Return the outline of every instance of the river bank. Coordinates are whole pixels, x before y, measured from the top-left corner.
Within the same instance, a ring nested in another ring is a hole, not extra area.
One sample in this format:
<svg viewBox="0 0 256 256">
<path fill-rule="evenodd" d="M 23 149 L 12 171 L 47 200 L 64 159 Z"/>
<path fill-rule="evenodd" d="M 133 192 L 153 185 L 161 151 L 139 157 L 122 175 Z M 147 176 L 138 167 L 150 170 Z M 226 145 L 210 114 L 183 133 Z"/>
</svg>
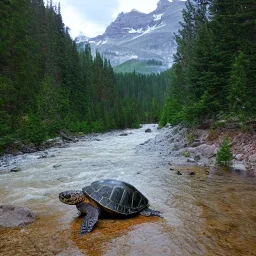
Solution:
<svg viewBox="0 0 256 256">
<path fill-rule="evenodd" d="M 161 131 L 154 139 L 147 141 L 139 147 L 139 151 L 149 151 L 156 152 L 163 157 L 164 161 L 176 165 L 196 165 L 217 170 L 216 161 L 216 154 L 225 136 L 231 139 L 233 158 L 230 170 L 247 176 L 256 177 L 256 133 L 244 132 L 240 130 L 220 129 L 213 130 L 205 129 L 191 129 L 185 128 L 179 125 L 174 127 L 168 125 L 160 130 Z"/>
<path fill-rule="evenodd" d="M 248 132 L 244 132 L 240 129 L 218 129 L 214 130 L 206 129 L 188 129 L 180 125 L 174 126 L 167 125 L 159 130 L 157 136 L 137 146 L 138 151 L 151 152 L 155 152 L 162 156 L 163 160 L 176 165 L 196 165 L 205 167 L 216 168 L 216 154 L 225 136 L 230 138 L 232 145 L 233 160 L 232 161 L 231 170 L 249 176 L 256 177 L 256 133 Z M 32 145 L 25 145 L 19 142 L 16 148 L 9 149 L 10 153 L 0 157 L 0 172 L 7 172 L 17 167 L 23 158 L 33 158 L 33 153 L 40 158 L 47 158 L 56 156 L 51 152 L 51 148 L 66 148 L 71 144 L 80 140 L 85 141 L 98 140 L 97 138 L 101 134 L 91 134 L 85 135 L 81 134 L 78 136 L 67 135 L 61 132 L 61 136 L 45 141 L 39 148 Z M 127 136 L 127 132 L 118 131 L 121 136 Z M 117 132 L 112 130 L 109 134 Z"/>
</svg>

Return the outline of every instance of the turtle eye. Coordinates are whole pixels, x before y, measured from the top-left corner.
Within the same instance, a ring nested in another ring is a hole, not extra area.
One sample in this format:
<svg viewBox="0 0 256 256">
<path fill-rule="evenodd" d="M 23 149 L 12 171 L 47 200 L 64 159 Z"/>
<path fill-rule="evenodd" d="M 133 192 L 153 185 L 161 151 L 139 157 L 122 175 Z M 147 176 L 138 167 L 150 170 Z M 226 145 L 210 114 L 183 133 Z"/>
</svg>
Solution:
<svg viewBox="0 0 256 256">
<path fill-rule="evenodd" d="M 67 194 L 65 195 L 64 196 L 65 199 L 70 199 L 71 197 L 71 195 L 69 194 Z"/>
</svg>

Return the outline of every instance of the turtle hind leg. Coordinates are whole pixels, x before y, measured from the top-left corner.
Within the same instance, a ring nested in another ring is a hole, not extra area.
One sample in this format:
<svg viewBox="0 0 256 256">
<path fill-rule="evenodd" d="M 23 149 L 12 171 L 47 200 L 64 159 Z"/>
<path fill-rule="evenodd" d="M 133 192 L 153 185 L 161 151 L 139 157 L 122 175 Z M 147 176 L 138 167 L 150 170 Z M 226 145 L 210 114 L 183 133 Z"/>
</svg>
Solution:
<svg viewBox="0 0 256 256">
<path fill-rule="evenodd" d="M 153 210 L 149 208 L 147 208 L 140 212 L 141 215 L 146 216 L 157 216 L 162 218 L 161 213 L 160 211 Z"/>
<path fill-rule="evenodd" d="M 81 203 L 78 208 L 82 213 L 86 212 L 86 216 L 83 219 L 83 221 L 80 230 L 80 234 L 83 235 L 88 233 L 91 232 L 95 224 L 97 223 L 100 213 L 99 209 L 98 209 L 92 205 L 91 204 Z"/>
</svg>

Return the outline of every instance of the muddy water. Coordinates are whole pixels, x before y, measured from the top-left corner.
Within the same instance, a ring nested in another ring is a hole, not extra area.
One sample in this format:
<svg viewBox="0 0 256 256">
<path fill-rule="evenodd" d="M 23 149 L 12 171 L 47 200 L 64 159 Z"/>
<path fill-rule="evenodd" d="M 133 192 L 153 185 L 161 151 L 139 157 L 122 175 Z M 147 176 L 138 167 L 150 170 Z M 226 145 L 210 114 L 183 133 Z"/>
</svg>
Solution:
<svg viewBox="0 0 256 256">
<path fill-rule="evenodd" d="M 54 148 L 48 151 L 49 158 L 38 158 L 40 153 L 16 157 L 13 161 L 21 167 L 22 171 L 17 173 L 0 173 L 0 204 L 13 204 L 26 206 L 36 212 L 38 217 L 36 222 L 24 228 L 6 229 L 0 228 L 0 255 L 86 255 L 90 256 L 105 255 L 240 255 L 256 255 L 256 178 L 248 178 L 222 171 L 211 173 L 206 169 L 188 166 L 174 166 L 172 171 L 158 154 L 150 153 L 137 153 L 135 147 L 160 133 L 154 125 L 148 125 L 140 129 L 127 131 L 128 136 L 119 136 L 121 132 L 114 132 L 96 136 L 89 140 L 85 139 L 66 148 Z M 78 233 L 82 219 L 78 217 L 77 211 L 75 207 L 62 204 L 58 200 L 59 192 L 69 189 L 78 189 L 91 182 L 103 178 L 112 178 L 126 181 L 134 185 L 149 198 L 152 208 L 162 211 L 164 218 L 138 216 L 128 220 L 101 219 L 90 234 L 81 237 Z M 145 128 L 151 128 L 153 133 L 145 133 Z M 194 176 L 188 175 L 192 171 L 196 172 Z M 183 175 L 176 175 L 178 169 Z"/>
</svg>

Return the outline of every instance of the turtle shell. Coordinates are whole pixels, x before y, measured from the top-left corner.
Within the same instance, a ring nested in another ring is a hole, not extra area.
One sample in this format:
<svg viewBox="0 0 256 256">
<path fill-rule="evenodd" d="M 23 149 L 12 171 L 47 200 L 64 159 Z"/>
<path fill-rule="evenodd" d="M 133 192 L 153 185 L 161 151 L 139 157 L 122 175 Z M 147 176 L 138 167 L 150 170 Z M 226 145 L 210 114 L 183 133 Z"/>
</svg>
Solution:
<svg viewBox="0 0 256 256">
<path fill-rule="evenodd" d="M 104 179 L 106 180 L 101 180 L 91 183 L 91 185 L 84 187 L 82 190 L 84 194 L 95 201 L 100 205 L 114 213 L 117 213 L 125 215 L 129 215 L 137 213 L 141 211 L 145 208 L 149 206 L 148 199 L 134 187 L 127 183 L 118 180 Z"/>
</svg>

